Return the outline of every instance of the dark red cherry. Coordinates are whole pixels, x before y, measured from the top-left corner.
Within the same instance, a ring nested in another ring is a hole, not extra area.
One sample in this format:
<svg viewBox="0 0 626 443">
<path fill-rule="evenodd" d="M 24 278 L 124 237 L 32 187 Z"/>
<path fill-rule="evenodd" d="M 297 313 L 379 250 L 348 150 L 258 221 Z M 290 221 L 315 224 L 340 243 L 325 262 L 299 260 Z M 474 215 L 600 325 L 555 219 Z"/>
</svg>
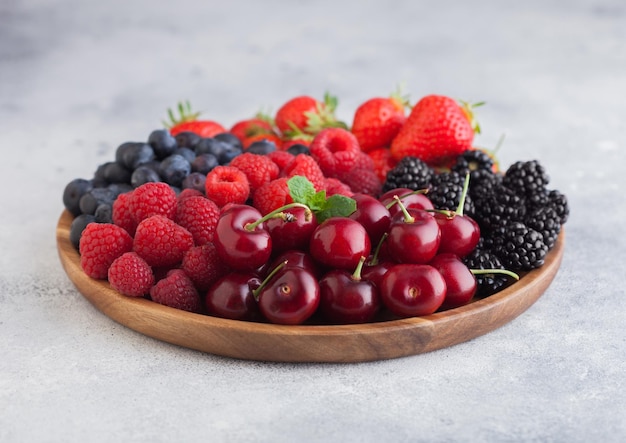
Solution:
<svg viewBox="0 0 626 443">
<path fill-rule="evenodd" d="M 252 321 L 257 320 L 259 316 L 259 311 L 253 291 L 260 286 L 261 282 L 257 275 L 250 273 L 233 272 L 225 275 L 216 282 L 212 286 L 207 293 L 205 300 L 205 306 L 209 314 L 215 316 L 228 319 Z"/>
<path fill-rule="evenodd" d="M 304 269 L 292 267 L 284 267 L 268 280 L 265 286 L 261 286 L 258 296 L 259 307 L 263 315 L 272 323 L 292 325 L 301 324 L 314 314 L 319 304 L 320 298 L 319 285 L 316 277 Z"/>
<path fill-rule="evenodd" d="M 304 250 L 308 248 L 309 242 L 312 234 L 318 224 L 314 214 L 309 210 L 302 207 L 294 207 L 283 211 L 280 215 L 268 219 L 265 223 L 266 227 L 269 232 L 272 239 L 272 249 L 274 254 L 289 250 L 295 249 Z"/>
<path fill-rule="evenodd" d="M 378 199 L 366 194 L 355 194 L 351 197 L 356 201 L 356 210 L 348 217 L 361 223 L 369 235 L 371 244 L 376 245 L 387 231 L 390 223 L 390 214 L 388 209 Z"/>
<path fill-rule="evenodd" d="M 354 270 L 359 262 L 361 256 L 369 256 L 371 245 L 369 237 L 364 227 L 358 222 L 352 219 L 345 217 L 331 217 L 319 225 L 315 230 L 311 238 L 310 245 L 310 253 L 315 260 L 324 265 L 345 270 Z"/>
<path fill-rule="evenodd" d="M 435 212 L 433 215 L 441 231 L 441 240 L 438 253 L 452 253 L 457 255 L 462 258 L 474 250 L 480 239 L 480 227 L 471 217 L 454 213 L 449 213 Z"/>
<path fill-rule="evenodd" d="M 388 234 L 387 243 L 389 254 L 397 263 L 403 263 L 426 264 L 435 256 L 439 247 L 441 236 L 440 228 L 432 215 L 428 212 L 419 209 L 409 208 L 392 216 L 391 225 Z"/>
<path fill-rule="evenodd" d="M 451 309 L 465 305 L 470 302 L 476 292 L 477 286 L 476 279 L 473 274 L 461 260 L 454 254 L 448 252 L 443 254 L 439 254 L 431 261 L 430 265 L 437 269 L 443 277 L 446 283 L 447 290 L 446 295 L 440 310 L 444 310 Z"/>
<path fill-rule="evenodd" d="M 401 211 L 401 210 L 394 198 L 397 194 L 405 208 L 411 208 L 427 210 L 433 210 L 434 208 L 433 204 L 424 193 L 415 193 L 417 192 L 407 188 L 398 188 L 385 192 L 379 199 L 382 204 L 386 206 L 392 216 Z"/>
<path fill-rule="evenodd" d="M 442 304 L 446 295 L 446 284 L 442 275 L 433 266 L 416 264 L 398 264 L 388 270 L 382 281 L 380 293 L 383 304 L 394 314 L 401 317 L 425 316 L 434 313 Z"/>
<path fill-rule="evenodd" d="M 290 250 L 282 253 L 275 258 L 267 268 L 268 272 L 283 263 L 285 267 L 293 267 L 305 269 L 315 276 L 320 276 L 320 271 L 318 266 L 309 254 L 303 251 L 295 250 Z"/>
</svg>

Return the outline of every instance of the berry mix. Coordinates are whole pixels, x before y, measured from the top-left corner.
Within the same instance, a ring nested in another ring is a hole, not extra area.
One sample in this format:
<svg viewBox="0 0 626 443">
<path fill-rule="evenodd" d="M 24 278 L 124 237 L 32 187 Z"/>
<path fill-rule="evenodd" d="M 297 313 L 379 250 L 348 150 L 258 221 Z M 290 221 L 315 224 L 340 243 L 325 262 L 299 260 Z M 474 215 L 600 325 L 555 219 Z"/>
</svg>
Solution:
<svg viewBox="0 0 626 443">
<path fill-rule="evenodd" d="M 213 120 L 202 120 L 186 103 L 178 106 L 179 116 L 170 111 L 171 126 L 153 131 L 144 142 L 125 142 L 117 148 L 114 160 L 99 166 L 91 179 L 76 178 L 67 184 L 63 194 L 64 207 L 73 215 L 69 238 L 80 254 L 80 266 L 89 277 L 108 281 L 111 287 L 127 297 L 142 297 L 178 309 L 231 319 L 293 325 L 365 323 L 393 318 L 421 316 L 465 305 L 475 298 L 490 296 L 515 282 L 522 273 L 541 267 L 569 214 L 566 196 L 548 187 L 549 177 L 539 161 L 518 161 L 502 172 L 490 152 L 473 146 L 474 136 L 479 130 L 472 113 L 475 106 L 438 95 L 425 96 L 412 107 L 399 94 L 367 100 L 357 108 L 351 127 L 335 118 L 336 99 L 327 94 L 322 101 L 304 95 L 287 101 L 272 118 L 262 114 L 238 122 L 228 129 Z"/>
</svg>

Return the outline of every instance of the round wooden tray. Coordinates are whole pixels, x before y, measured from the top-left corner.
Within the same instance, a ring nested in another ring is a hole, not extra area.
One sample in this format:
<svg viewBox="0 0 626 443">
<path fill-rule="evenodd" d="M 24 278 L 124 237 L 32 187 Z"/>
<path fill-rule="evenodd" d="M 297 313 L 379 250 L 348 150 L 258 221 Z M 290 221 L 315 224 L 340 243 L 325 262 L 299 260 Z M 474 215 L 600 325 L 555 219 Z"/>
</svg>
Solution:
<svg viewBox="0 0 626 443">
<path fill-rule="evenodd" d="M 528 273 L 510 287 L 492 296 L 472 302 L 465 306 L 424 317 L 385 321 L 360 325 L 310 325 L 288 326 L 230 320 L 192 313 L 167 307 L 145 299 L 124 296 L 112 289 L 106 281 L 90 279 L 81 269 L 79 255 L 69 240 L 69 231 L 72 215 L 65 210 L 59 220 L 56 232 L 58 252 L 65 271 L 78 290 L 98 309 L 113 320 L 143 334 L 166 342 L 209 353 L 241 359 L 289 362 L 357 362 L 387 359 L 419 354 L 451 346 L 483 335 L 511 321 L 531 306 L 545 291 L 558 271 L 562 258 L 565 238 L 563 232 L 541 268 Z"/>
</svg>

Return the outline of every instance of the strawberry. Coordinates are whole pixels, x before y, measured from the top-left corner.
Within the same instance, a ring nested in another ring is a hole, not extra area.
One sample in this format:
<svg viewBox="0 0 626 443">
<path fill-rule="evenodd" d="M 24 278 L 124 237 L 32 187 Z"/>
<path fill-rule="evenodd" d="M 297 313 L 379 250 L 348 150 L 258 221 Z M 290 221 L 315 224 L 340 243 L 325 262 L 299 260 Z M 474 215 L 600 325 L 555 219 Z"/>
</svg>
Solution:
<svg viewBox="0 0 626 443">
<path fill-rule="evenodd" d="M 380 148 L 386 148 L 390 146 L 393 139 L 398 133 L 406 120 L 405 109 L 408 105 L 408 98 L 402 97 L 399 92 L 385 98 L 381 97 L 371 98 L 360 105 L 356 110 L 351 131 L 356 136 L 361 148 L 365 153 Z"/>
<path fill-rule="evenodd" d="M 255 117 L 239 121 L 232 126 L 229 131 L 234 135 L 243 143 L 247 138 L 261 134 L 274 134 L 274 123 L 271 118 L 263 114 L 259 113 Z"/>
<path fill-rule="evenodd" d="M 345 127 L 344 123 L 337 120 L 334 113 L 337 105 L 337 99 L 325 93 L 324 102 L 320 102 L 316 99 L 310 96 L 305 95 L 296 97 L 286 102 L 276 113 L 275 120 L 276 126 L 285 138 L 292 138 L 293 135 L 302 133 L 313 135 L 326 127 Z"/>
<path fill-rule="evenodd" d="M 473 120 L 471 108 L 483 104 L 470 105 L 462 101 L 461 105 L 451 98 L 439 95 L 429 95 L 422 98 L 413 108 L 405 123 L 391 144 L 391 156 L 398 161 L 407 156 L 414 156 L 433 166 L 442 166 L 463 152 L 471 148 L 475 132 L 479 133 L 479 127 Z"/>
<path fill-rule="evenodd" d="M 192 132 L 202 137 L 212 137 L 217 134 L 227 132 L 225 128 L 220 124 L 214 121 L 208 120 L 198 120 L 200 113 L 191 111 L 190 103 L 188 102 L 178 104 L 178 109 L 180 116 L 176 117 L 171 109 L 168 109 L 168 115 L 170 119 L 170 123 L 164 122 L 165 126 L 169 128 L 170 134 L 174 136 L 182 132 Z"/>
</svg>

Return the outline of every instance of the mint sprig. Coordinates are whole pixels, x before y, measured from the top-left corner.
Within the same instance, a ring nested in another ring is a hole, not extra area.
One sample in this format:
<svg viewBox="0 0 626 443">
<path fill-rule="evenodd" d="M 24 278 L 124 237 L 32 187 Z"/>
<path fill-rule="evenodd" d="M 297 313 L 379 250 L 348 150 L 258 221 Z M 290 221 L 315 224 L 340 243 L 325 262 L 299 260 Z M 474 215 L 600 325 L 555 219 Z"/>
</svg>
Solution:
<svg viewBox="0 0 626 443">
<path fill-rule="evenodd" d="M 294 202 L 303 204 L 308 206 L 315 215 L 319 224 L 327 219 L 333 217 L 346 217 L 353 213 L 356 209 L 356 201 L 351 198 L 337 194 L 327 197 L 325 190 L 320 191 L 316 191 L 312 183 L 304 176 L 294 176 L 289 179 L 287 183 L 290 195 Z"/>
</svg>

